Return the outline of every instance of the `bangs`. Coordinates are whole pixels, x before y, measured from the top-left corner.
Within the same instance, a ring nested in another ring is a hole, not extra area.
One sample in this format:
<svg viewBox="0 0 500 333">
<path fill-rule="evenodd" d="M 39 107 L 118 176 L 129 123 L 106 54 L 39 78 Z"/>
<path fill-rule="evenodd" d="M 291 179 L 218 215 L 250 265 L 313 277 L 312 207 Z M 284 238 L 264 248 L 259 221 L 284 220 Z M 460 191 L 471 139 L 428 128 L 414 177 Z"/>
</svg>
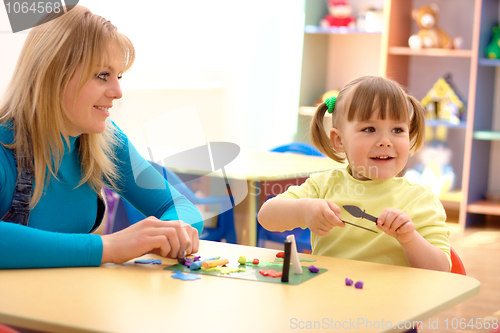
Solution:
<svg viewBox="0 0 500 333">
<path fill-rule="evenodd" d="M 347 117 L 348 121 L 352 121 L 355 119 L 359 121 L 366 121 L 370 119 L 374 110 L 378 110 L 378 119 L 389 119 L 409 123 L 411 116 L 410 105 L 403 89 L 379 77 L 373 77 L 368 79 L 360 81 L 354 89 L 348 110 Z"/>
</svg>

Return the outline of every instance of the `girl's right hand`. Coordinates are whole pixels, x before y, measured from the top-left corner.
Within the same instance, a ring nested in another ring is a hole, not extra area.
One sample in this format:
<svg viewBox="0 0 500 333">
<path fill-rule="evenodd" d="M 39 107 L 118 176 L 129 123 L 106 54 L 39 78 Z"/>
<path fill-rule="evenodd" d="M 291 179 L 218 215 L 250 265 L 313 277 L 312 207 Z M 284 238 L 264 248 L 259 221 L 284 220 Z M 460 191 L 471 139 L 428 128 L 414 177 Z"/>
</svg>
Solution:
<svg viewBox="0 0 500 333">
<path fill-rule="evenodd" d="M 103 244 L 103 252 L 101 264 L 109 262 L 119 264 L 148 253 L 153 253 L 164 257 L 175 258 L 183 254 L 187 255 L 198 252 L 199 244 L 199 235 L 196 229 L 182 221 L 163 221 L 153 217 L 149 217 L 115 233 L 101 236 Z"/>
<path fill-rule="evenodd" d="M 329 200 L 323 199 L 310 199 L 310 201 L 306 202 L 307 207 L 306 209 L 305 220 L 307 225 L 311 232 L 313 232 L 319 236 L 326 236 L 334 226 L 343 227 L 346 225 L 341 220 L 341 210 L 339 206 Z"/>
</svg>

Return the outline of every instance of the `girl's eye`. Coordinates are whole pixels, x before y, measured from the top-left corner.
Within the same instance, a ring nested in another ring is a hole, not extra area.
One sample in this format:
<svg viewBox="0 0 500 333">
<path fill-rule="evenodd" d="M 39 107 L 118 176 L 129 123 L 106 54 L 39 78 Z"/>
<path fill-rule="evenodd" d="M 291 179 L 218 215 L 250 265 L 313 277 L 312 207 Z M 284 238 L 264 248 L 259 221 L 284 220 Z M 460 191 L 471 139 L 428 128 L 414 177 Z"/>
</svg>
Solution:
<svg viewBox="0 0 500 333">
<path fill-rule="evenodd" d="M 394 131 L 392 132 L 397 133 L 402 133 L 405 131 L 401 128 L 396 128 L 392 130 Z"/>
<path fill-rule="evenodd" d="M 365 127 L 367 128 L 363 128 L 362 131 L 365 132 L 371 133 L 375 132 L 375 128 L 373 127 Z"/>
</svg>

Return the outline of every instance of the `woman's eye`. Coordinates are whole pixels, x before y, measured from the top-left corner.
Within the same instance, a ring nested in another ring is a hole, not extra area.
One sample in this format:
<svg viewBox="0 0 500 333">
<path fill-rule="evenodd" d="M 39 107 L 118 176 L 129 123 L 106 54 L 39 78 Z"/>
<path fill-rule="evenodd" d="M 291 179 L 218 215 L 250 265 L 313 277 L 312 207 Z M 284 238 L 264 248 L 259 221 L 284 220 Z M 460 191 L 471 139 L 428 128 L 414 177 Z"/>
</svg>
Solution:
<svg viewBox="0 0 500 333">
<path fill-rule="evenodd" d="M 107 72 L 101 72 L 103 73 L 96 74 L 96 77 L 101 80 L 103 81 L 107 81 L 107 78 L 110 74 Z"/>
<path fill-rule="evenodd" d="M 367 128 L 363 128 L 362 131 L 370 133 L 375 132 L 375 128 L 373 127 L 365 127 Z"/>
</svg>

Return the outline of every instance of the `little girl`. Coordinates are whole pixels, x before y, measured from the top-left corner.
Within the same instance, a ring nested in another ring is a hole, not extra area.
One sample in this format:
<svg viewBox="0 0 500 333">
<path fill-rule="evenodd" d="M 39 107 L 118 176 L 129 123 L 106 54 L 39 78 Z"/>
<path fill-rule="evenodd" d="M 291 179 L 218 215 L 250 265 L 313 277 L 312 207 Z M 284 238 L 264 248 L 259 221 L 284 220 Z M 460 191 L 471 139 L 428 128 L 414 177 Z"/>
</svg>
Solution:
<svg viewBox="0 0 500 333">
<path fill-rule="evenodd" d="M 338 162 L 348 162 L 347 168 L 312 174 L 302 186 L 292 186 L 284 193 L 266 202 L 260 210 L 258 218 L 263 227 L 272 231 L 290 230 L 299 227 L 310 229 L 313 254 L 444 271 L 449 271 L 451 266 L 449 236 L 444 209 L 436 196 L 429 190 L 398 176 L 406 165 L 410 151 L 415 152 L 423 144 L 425 129 L 424 109 L 414 97 L 407 95 L 399 84 L 386 78 L 367 76 L 353 80 L 342 89 L 336 98 L 331 98 L 317 108 L 311 127 L 312 143 L 326 155 Z M 322 126 L 325 112 L 332 113 L 333 126 L 329 139 Z M 368 229 L 379 229 L 378 233 L 346 224 L 342 221 L 354 223 Z"/>
</svg>

